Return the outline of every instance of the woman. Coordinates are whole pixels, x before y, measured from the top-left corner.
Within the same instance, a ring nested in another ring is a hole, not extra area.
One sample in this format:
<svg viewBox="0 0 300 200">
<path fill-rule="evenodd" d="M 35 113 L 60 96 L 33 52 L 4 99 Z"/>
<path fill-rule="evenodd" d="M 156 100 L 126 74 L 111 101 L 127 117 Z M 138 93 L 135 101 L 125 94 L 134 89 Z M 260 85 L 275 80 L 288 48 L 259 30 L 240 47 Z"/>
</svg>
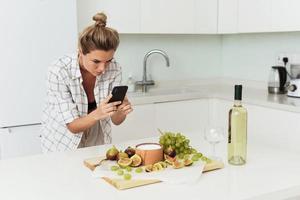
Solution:
<svg viewBox="0 0 300 200">
<path fill-rule="evenodd" d="M 117 32 L 113 29 L 106 27 L 106 15 L 102 13 L 98 13 L 93 18 L 95 24 L 86 28 L 80 36 L 78 44 L 79 48 L 78 54 L 74 56 L 65 56 L 54 63 L 50 68 L 48 74 L 47 99 L 45 108 L 43 114 L 42 146 L 43 152 L 62 151 L 107 143 L 111 143 L 111 121 L 116 125 L 121 124 L 132 110 L 131 105 L 126 96 L 123 102 L 108 103 L 113 87 L 121 84 L 121 69 L 119 65 L 113 58 L 115 52 L 119 44 L 119 37 Z"/>
</svg>

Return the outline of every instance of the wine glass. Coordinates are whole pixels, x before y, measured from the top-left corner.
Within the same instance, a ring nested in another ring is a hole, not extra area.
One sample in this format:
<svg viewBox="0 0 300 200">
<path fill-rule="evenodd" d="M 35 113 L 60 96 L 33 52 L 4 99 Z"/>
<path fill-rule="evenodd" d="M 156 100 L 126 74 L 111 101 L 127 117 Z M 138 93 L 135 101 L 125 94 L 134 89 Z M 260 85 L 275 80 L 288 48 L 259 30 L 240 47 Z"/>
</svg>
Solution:
<svg viewBox="0 0 300 200">
<path fill-rule="evenodd" d="M 217 144 L 223 140 L 224 140 L 224 128 L 219 126 L 214 126 L 208 125 L 210 126 L 205 127 L 204 134 L 204 139 L 211 144 L 212 148 L 212 152 L 211 159 L 215 160 L 219 160 L 219 161 L 223 160 L 221 158 L 216 156 L 215 149 L 216 144 Z"/>
</svg>

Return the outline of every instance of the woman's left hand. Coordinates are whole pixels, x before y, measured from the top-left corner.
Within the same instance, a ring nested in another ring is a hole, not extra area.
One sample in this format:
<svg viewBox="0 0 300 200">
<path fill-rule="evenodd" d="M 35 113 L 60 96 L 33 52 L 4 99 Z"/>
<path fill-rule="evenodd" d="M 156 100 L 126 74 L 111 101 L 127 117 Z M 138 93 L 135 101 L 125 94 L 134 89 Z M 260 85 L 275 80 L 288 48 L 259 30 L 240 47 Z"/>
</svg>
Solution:
<svg viewBox="0 0 300 200">
<path fill-rule="evenodd" d="M 118 105 L 117 109 L 117 113 L 118 113 L 122 114 L 126 116 L 127 115 L 131 112 L 133 111 L 131 104 L 128 99 L 126 95 L 122 103 L 123 104 Z"/>
</svg>

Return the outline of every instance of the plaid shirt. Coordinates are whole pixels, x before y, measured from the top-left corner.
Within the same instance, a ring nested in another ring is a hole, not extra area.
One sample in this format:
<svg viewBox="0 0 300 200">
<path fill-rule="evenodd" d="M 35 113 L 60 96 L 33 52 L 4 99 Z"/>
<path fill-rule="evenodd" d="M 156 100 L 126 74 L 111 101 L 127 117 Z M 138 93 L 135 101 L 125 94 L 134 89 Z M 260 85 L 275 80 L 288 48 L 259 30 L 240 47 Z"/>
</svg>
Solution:
<svg viewBox="0 0 300 200">
<path fill-rule="evenodd" d="M 88 100 L 82 84 L 83 80 L 81 74 L 78 62 L 77 56 L 64 56 L 49 67 L 47 78 L 47 97 L 45 106 L 43 112 L 42 125 L 43 123 L 42 132 L 42 146 L 43 152 L 62 151 L 72 149 L 76 149 L 80 143 L 83 132 L 76 134 L 71 133 L 65 125 L 80 117 L 86 116 L 88 112 Z M 95 98 L 97 105 L 110 94 L 113 87 L 121 84 L 121 68 L 118 63 L 113 60 L 107 68 L 104 74 L 96 77 L 96 81 L 94 91 Z M 111 119 L 109 117 L 100 121 L 102 130 L 104 134 L 104 143 L 111 143 L 112 140 L 111 135 Z"/>
</svg>

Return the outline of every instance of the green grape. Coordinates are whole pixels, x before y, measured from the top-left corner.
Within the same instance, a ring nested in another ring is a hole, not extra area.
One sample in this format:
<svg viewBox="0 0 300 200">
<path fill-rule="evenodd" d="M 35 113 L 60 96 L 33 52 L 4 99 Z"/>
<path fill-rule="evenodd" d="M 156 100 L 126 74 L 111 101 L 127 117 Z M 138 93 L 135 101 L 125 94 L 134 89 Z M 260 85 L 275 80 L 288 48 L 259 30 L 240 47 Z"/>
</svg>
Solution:
<svg viewBox="0 0 300 200">
<path fill-rule="evenodd" d="M 170 145 L 171 144 L 171 140 L 169 139 L 166 140 L 166 145 Z"/>
<path fill-rule="evenodd" d="M 199 161 L 199 159 L 197 155 L 193 155 L 191 159 L 193 160 L 191 161 Z"/>
<path fill-rule="evenodd" d="M 124 174 L 123 178 L 126 180 L 130 180 L 131 178 L 131 174 L 127 174 L 129 173 L 125 174 Z"/>
<path fill-rule="evenodd" d="M 200 158 L 204 155 L 201 153 L 196 153 L 197 157 Z"/>
<path fill-rule="evenodd" d="M 184 159 L 189 159 L 190 157 L 190 155 L 189 154 L 185 154 L 184 157 Z"/>
<path fill-rule="evenodd" d="M 117 172 L 118 175 L 123 175 L 124 173 L 125 172 L 121 169 L 120 168 Z"/>
<path fill-rule="evenodd" d="M 131 172 L 132 170 L 133 169 L 129 166 L 128 165 L 125 169 L 126 171 Z"/>
<path fill-rule="evenodd" d="M 197 152 L 197 150 L 193 148 L 191 148 L 191 153 L 196 154 Z"/>
<path fill-rule="evenodd" d="M 184 158 L 184 154 L 181 153 L 178 155 L 179 159 L 183 159 Z"/>
<path fill-rule="evenodd" d="M 144 170 L 140 167 L 138 168 L 136 168 L 135 172 L 138 173 L 142 173 L 143 171 Z"/>
<path fill-rule="evenodd" d="M 206 162 L 208 159 L 207 157 L 203 156 L 202 155 L 201 160 Z"/>
<path fill-rule="evenodd" d="M 119 168 L 119 166 L 111 166 L 111 171 L 117 171 Z"/>
</svg>

